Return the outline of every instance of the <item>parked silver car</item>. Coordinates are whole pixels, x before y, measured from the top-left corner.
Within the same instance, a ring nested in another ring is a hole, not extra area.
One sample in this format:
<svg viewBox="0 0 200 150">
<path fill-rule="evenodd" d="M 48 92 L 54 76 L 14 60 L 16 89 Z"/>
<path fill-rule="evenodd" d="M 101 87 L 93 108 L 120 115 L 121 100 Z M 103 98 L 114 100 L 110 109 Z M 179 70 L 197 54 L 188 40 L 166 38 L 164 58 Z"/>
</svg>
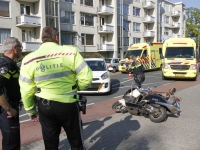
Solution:
<svg viewBox="0 0 200 150">
<path fill-rule="evenodd" d="M 109 71 L 116 72 L 118 70 L 118 66 L 119 64 L 120 58 L 105 58 L 105 61 L 107 65 Z"/>
</svg>

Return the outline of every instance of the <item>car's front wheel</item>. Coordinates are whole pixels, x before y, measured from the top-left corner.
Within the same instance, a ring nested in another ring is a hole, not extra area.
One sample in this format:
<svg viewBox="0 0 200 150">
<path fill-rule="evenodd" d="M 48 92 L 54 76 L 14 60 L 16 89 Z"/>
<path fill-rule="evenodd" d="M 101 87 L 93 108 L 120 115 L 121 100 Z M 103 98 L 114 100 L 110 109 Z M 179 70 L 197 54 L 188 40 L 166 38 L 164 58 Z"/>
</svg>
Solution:
<svg viewBox="0 0 200 150">
<path fill-rule="evenodd" d="M 117 68 L 115 67 L 113 67 L 113 71 L 111 72 L 115 73 L 117 70 Z"/>
</svg>

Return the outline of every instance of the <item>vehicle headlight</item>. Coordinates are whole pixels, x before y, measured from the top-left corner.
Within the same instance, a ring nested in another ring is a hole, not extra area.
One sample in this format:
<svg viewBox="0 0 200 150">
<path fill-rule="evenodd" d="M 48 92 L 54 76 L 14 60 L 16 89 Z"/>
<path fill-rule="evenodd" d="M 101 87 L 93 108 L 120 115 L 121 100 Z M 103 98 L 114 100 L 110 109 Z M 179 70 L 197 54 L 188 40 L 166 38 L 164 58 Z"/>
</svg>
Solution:
<svg viewBox="0 0 200 150">
<path fill-rule="evenodd" d="M 197 69 L 196 64 L 191 64 L 190 69 L 193 70 Z"/>
<path fill-rule="evenodd" d="M 101 75 L 102 80 L 107 79 L 109 76 L 107 72 L 105 72 L 105 73 Z"/>
<path fill-rule="evenodd" d="M 170 64 L 169 66 L 166 62 L 164 65 L 164 69 L 170 69 Z"/>
</svg>

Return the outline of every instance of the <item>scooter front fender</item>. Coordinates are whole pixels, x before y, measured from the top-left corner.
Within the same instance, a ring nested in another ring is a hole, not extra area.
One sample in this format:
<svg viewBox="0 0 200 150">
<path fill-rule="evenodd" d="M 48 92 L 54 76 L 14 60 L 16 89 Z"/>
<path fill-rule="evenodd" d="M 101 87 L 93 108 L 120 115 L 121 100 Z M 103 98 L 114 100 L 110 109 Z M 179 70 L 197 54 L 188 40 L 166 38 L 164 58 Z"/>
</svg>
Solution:
<svg viewBox="0 0 200 150">
<path fill-rule="evenodd" d="M 124 99 L 123 99 L 119 100 L 119 101 L 122 105 L 126 107 L 126 104 Z"/>
</svg>

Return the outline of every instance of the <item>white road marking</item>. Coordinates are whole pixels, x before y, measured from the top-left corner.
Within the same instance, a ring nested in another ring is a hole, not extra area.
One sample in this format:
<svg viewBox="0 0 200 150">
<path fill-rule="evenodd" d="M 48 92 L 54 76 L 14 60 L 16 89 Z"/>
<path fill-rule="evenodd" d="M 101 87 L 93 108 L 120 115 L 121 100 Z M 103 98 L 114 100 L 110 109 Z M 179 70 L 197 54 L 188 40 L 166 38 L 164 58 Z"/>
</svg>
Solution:
<svg viewBox="0 0 200 150">
<path fill-rule="evenodd" d="M 112 87 L 120 84 L 123 83 L 131 81 L 132 79 L 125 81 L 112 85 Z"/>
<path fill-rule="evenodd" d="M 150 76 L 146 76 L 144 77 L 149 77 L 158 78 L 162 78 L 162 77 Z"/>
<path fill-rule="evenodd" d="M 31 120 L 32 119 L 30 119 L 26 120 L 20 121 L 20 123 L 27 122 Z"/>
<path fill-rule="evenodd" d="M 27 120 L 20 121 L 20 123 L 27 122 L 31 120 L 29 119 Z M 20 117 L 27 116 L 25 115 L 29 116 L 27 114 L 23 114 L 18 117 Z M 86 106 L 93 105 L 95 103 L 89 103 L 91 104 L 87 104 Z"/>
<path fill-rule="evenodd" d="M 152 73 L 155 74 L 161 74 L 161 72 L 155 72 L 157 73 Z"/>
<path fill-rule="evenodd" d="M 21 117 L 26 116 L 28 114 L 23 114 L 18 117 Z"/>
<path fill-rule="evenodd" d="M 124 95 L 119 95 L 121 96 L 113 97 L 114 98 L 122 97 Z"/>
<path fill-rule="evenodd" d="M 93 105 L 95 103 L 89 103 L 91 104 L 87 104 L 86 106 Z"/>
<path fill-rule="evenodd" d="M 165 81 L 163 82 L 157 82 L 153 83 L 141 84 L 144 85 L 148 85 L 160 83 L 168 83 L 168 84 L 172 82 L 168 81 Z M 121 86 L 123 87 L 112 88 L 114 89 L 123 88 L 130 87 L 132 86 Z"/>
</svg>

